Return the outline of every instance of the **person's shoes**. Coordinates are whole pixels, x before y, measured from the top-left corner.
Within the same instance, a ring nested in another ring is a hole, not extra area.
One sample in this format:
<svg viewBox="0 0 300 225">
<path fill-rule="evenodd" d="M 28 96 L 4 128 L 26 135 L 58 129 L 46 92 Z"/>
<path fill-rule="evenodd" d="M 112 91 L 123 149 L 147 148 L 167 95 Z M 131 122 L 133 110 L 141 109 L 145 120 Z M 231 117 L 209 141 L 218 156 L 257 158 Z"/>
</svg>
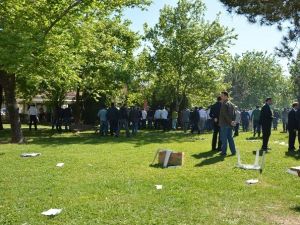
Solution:
<svg viewBox="0 0 300 225">
<path fill-rule="evenodd" d="M 296 149 L 297 148 L 288 148 L 288 152 L 294 152 Z"/>
<path fill-rule="evenodd" d="M 227 154 L 222 152 L 219 154 L 221 157 L 226 157 Z"/>
<path fill-rule="evenodd" d="M 212 151 L 217 151 L 219 149 L 215 148 L 212 148 Z"/>
</svg>

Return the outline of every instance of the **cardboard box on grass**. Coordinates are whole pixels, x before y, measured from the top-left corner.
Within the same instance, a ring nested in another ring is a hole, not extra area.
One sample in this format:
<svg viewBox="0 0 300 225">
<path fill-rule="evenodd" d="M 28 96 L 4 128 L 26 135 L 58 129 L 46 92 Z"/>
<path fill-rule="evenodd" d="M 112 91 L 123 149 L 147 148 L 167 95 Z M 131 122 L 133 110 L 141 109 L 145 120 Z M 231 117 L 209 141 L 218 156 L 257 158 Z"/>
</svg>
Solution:
<svg viewBox="0 0 300 225">
<path fill-rule="evenodd" d="M 172 152 L 169 159 L 168 164 L 168 166 L 183 166 L 184 162 L 184 152 Z M 165 164 L 164 163 L 165 155 L 166 155 L 166 151 L 162 150 L 159 152 L 159 156 L 158 158 L 159 162 L 157 162 L 161 165 Z"/>
</svg>

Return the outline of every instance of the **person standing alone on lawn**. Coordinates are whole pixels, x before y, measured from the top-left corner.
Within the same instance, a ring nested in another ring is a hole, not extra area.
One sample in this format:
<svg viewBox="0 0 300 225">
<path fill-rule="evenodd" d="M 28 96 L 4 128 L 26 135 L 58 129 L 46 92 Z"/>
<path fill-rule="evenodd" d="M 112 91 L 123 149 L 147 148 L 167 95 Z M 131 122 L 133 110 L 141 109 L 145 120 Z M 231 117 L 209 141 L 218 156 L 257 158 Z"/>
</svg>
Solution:
<svg viewBox="0 0 300 225">
<path fill-rule="evenodd" d="M 232 134 L 232 128 L 236 126 L 235 119 L 235 107 L 229 100 L 229 96 L 228 92 L 224 91 L 221 94 L 222 103 L 220 111 L 219 121 L 221 140 L 222 144 L 221 148 L 222 150 L 221 154 L 222 156 L 226 156 L 227 148 L 227 140 L 229 144 L 229 145 L 232 155 L 236 155 L 236 149 Z"/>
<path fill-rule="evenodd" d="M 272 98 L 267 98 L 264 106 L 262 107 L 260 117 L 260 123 L 262 127 L 263 141 L 262 147 L 261 150 L 265 151 L 269 150 L 268 145 L 269 140 L 271 133 L 272 122 L 273 118 L 273 114 L 271 110 L 270 105 L 272 105 Z"/>
</svg>

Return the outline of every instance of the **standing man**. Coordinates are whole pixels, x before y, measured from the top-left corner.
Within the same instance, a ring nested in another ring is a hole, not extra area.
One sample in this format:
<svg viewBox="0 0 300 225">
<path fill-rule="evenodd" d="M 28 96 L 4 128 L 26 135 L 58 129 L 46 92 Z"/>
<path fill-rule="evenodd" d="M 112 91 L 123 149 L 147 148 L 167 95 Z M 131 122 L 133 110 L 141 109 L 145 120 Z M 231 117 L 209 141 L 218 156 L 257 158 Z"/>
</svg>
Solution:
<svg viewBox="0 0 300 225">
<path fill-rule="evenodd" d="M 214 151 L 216 150 L 221 151 L 221 141 L 220 134 L 219 119 L 220 111 L 222 103 L 221 102 L 222 100 L 220 96 L 217 97 L 217 102 L 211 106 L 210 114 L 209 114 L 213 121 L 213 129 L 212 146 L 212 150 Z M 218 148 L 216 148 L 217 142 L 218 139 Z"/>
<path fill-rule="evenodd" d="M 100 135 L 103 136 L 103 135 L 107 136 L 108 134 L 108 127 L 107 114 L 107 110 L 105 106 L 102 107 L 104 108 L 101 108 L 98 112 L 97 116 L 99 117 L 100 123 Z"/>
<path fill-rule="evenodd" d="M 288 108 L 284 108 L 284 110 L 282 112 L 282 118 L 283 128 L 283 132 L 286 133 L 287 131 L 288 117 L 288 113 L 289 113 L 287 109 Z"/>
<path fill-rule="evenodd" d="M 221 138 L 222 145 L 221 150 L 222 148 L 221 156 L 226 156 L 227 148 L 227 140 L 229 144 L 229 145 L 232 155 L 236 155 L 236 150 L 234 141 L 232 135 L 232 128 L 236 125 L 235 122 L 235 108 L 233 104 L 229 101 L 229 96 L 228 92 L 224 91 L 221 94 L 222 103 L 220 111 L 219 122 Z"/>
<path fill-rule="evenodd" d="M 30 120 L 29 125 L 29 129 L 31 132 L 32 122 L 34 125 L 36 131 L 37 129 L 37 121 L 38 111 L 35 105 L 33 104 L 29 106 L 28 110 L 29 120 Z"/>
<path fill-rule="evenodd" d="M 178 115 L 178 113 L 175 109 L 172 113 L 172 129 L 175 130 L 177 129 Z"/>
<path fill-rule="evenodd" d="M 263 142 L 261 150 L 265 151 L 269 150 L 268 145 L 269 140 L 271 133 L 271 129 L 272 125 L 273 115 L 270 106 L 272 103 L 272 98 L 267 98 L 265 102 L 265 105 L 262 107 L 260 117 L 260 123 L 262 127 L 263 138 Z"/>
<path fill-rule="evenodd" d="M 142 121 L 141 126 L 142 129 L 146 129 L 147 116 L 147 112 L 146 109 L 143 109 L 141 112 Z"/>
<path fill-rule="evenodd" d="M 70 131 L 71 119 L 72 115 L 72 111 L 69 105 L 64 109 L 63 110 L 63 123 L 65 127 L 65 131 Z"/>
<path fill-rule="evenodd" d="M 243 132 L 248 132 L 249 126 L 250 115 L 249 114 L 246 110 L 242 110 L 241 114 L 241 118 L 242 124 Z"/>
<path fill-rule="evenodd" d="M 139 126 L 139 122 L 141 117 L 140 118 L 140 113 L 137 106 L 134 106 L 132 110 L 129 113 L 129 120 L 131 121 L 132 125 L 132 135 L 133 135 L 137 134 Z"/>
<path fill-rule="evenodd" d="M 189 128 L 190 118 L 190 110 L 186 107 L 182 112 L 181 119 L 182 117 L 181 123 L 182 121 L 182 126 L 185 134 Z"/>
<path fill-rule="evenodd" d="M 200 131 L 198 127 L 198 123 L 200 119 L 200 118 L 198 110 L 198 106 L 197 108 L 196 106 L 191 114 L 191 125 L 192 123 L 191 130 L 192 135 L 197 128 L 198 131 L 198 135 L 200 132 Z"/>
<path fill-rule="evenodd" d="M 239 134 L 239 128 L 241 120 L 241 112 L 239 111 L 237 106 L 235 106 L 235 112 L 236 116 L 235 120 L 236 126 L 234 128 L 234 137 L 237 137 Z"/>
<path fill-rule="evenodd" d="M 287 129 L 289 133 L 289 145 L 288 152 L 293 152 L 296 150 L 295 145 L 296 134 L 298 129 L 298 124 L 299 126 L 296 116 L 298 114 L 297 111 L 299 107 L 298 102 L 294 102 L 292 105 L 292 109 L 288 114 L 288 120 Z M 298 141 L 300 144 L 300 139 L 299 130 L 298 133 Z"/>
<path fill-rule="evenodd" d="M 118 126 L 119 114 L 119 110 L 116 108 L 114 103 L 111 103 L 111 107 L 108 110 L 107 114 L 107 118 L 109 122 L 110 128 L 110 132 L 111 136 L 115 135 L 115 137 L 118 137 Z"/>
<path fill-rule="evenodd" d="M 202 107 L 200 107 L 199 110 L 199 120 L 198 125 L 199 123 L 198 128 L 200 133 L 204 133 L 206 120 L 207 120 L 207 114 L 206 110 Z"/>
<path fill-rule="evenodd" d="M 119 113 L 119 124 L 118 135 L 119 135 L 122 128 L 124 128 L 126 133 L 126 137 L 129 137 L 130 136 L 129 127 L 129 114 L 127 106 L 125 104 L 120 108 Z"/>
<path fill-rule="evenodd" d="M 154 125 L 155 129 L 160 129 L 161 123 L 161 111 L 160 107 L 158 107 L 155 112 L 154 115 Z"/>
<path fill-rule="evenodd" d="M 260 116 L 261 112 L 258 105 L 257 107 L 256 105 L 256 109 L 254 110 L 253 111 L 251 117 L 252 122 L 253 120 L 252 124 L 253 122 L 253 137 L 257 136 L 256 135 L 257 132 L 258 136 L 259 137 L 260 137 L 261 129 L 260 120 Z"/>
<path fill-rule="evenodd" d="M 161 110 L 161 119 L 164 133 L 166 130 L 167 132 L 168 126 L 168 112 L 165 107 Z"/>
</svg>

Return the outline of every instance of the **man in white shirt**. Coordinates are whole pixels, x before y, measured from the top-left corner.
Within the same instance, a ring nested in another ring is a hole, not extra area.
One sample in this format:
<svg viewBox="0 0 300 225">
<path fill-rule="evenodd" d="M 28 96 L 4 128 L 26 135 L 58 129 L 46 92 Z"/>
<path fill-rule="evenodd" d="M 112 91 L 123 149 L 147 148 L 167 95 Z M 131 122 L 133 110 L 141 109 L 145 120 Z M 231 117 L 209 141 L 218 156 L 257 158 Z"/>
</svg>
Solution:
<svg viewBox="0 0 300 225">
<path fill-rule="evenodd" d="M 163 110 L 161 110 L 161 118 L 163 127 L 163 131 L 167 131 L 168 121 L 168 112 L 164 106 Z"/>
<path fill-rule="evenodd" d="M 34 104 L 33 104 L 29 106 L 28 110 L 29 120 L 30 120 L 29 125 L 29 129 L 31 132 L 32 122 L 34 125 L 36 131 L 37 129 L 37 119 L 38 111 Z"/>
<path fill-rule="evenodd" d="M 159 129 L 160 128 L 161 120 L 161 109 L 159 108 L 155 111 L 154 118 L 154 123 L 155 129 Z"/>
<path fill-rule="evenodd" d="M 142 128 L 145 129 L 146 127 L 147 116 L 147 112 L 144 108 L 141 112 L 142 116 Z"/>
<path fill-rule="evenodd" d="M 200 118 L 198 124 L 198 128 L 201 134 L 202 133 L 204 132 L 205 125 L 207 118 L 207 113 L 205 109 L 201 107 L 200 106 L 200 110 L 197 112 L 199 112 L 199 116 Z"/>
</svg>

